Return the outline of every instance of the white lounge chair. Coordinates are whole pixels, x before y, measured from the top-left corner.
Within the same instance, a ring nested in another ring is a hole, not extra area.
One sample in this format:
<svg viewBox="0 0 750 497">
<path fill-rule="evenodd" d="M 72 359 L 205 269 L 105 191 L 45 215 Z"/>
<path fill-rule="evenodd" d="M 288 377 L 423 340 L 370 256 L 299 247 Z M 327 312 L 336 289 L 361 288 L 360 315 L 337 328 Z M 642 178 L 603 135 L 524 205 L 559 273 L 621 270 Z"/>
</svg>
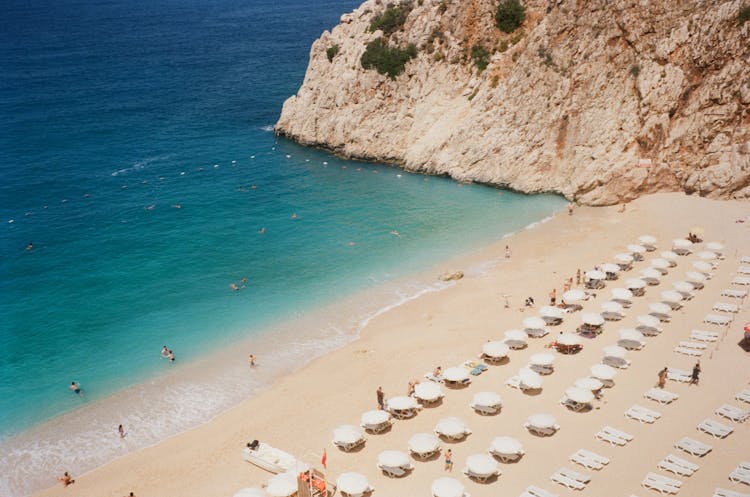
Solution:
<svg viewBox="0 0 750 497">
<path fill-rule="evenodd" d="M 684 459 L 678 457 L 672 454 L 668 454 L 657 466 L 657 467 L 681 476 L 691 476 L 700 468 L 698 465 Z"/>
<path fill-rule="evenodd" d="M 627 443 L 633 440 L 633 436 L 609 426 L 606 426 L 594 435 L 597 439 L 612 445 L 624 446 Z"/>
<path fill-rule="evenodd" d="M 692 374 L 691 372 L 674 368 L 667 368 L 667 379 L 674 381 L 689 383 L 692 379 Z"/>
<path fill-rule="evenodd" d="M 721 295 L 722 296 L 733 298 L 743 299 L 747 296 L 748 292 L 745 290 L 726 289 L 722 290 Z"/>
<path fill-rule="evenodd" d="M 644 407 L 637 404 L 632 406 L 624 413 L 626 417 L 637 421 L 643 423 L 648 423 L 650 424 L 661 418 L 661 414 L 657 412 Z"/>
<path fill-rule="evenodd" d="M 740 260 L 741 263 L 746 264 L 750 264 L 750 256 L 743 256 Z"/>
<path fill-rule="evenodd" d="M 731 420 L 739 423 L 743 422 L 750 417 L 750 411 L 745 410 L 728 404 L 724 404 L 714 412 L 719 415 Z"/>
<path fill-rule="evenodd" d="M 735 395 L 735 399 L 746 403 L 750 403 L 750 390 L 747 389 L 740 392 L 739 392 Z"/>
<path fill-rule="evenodd" d="M 703 330 L 692 330 L 691 332 L 690 339 L 697 340 L 705 342 L 713 342 L 717 341 L 720 335 L 718 332 L 707 331 Z"/>
<path fill-rule="evenodd" d="M 726 326 L 730 324 L 732 320 L 732 318 L 728 316 L 724 316 L 715 314 L 707 314 L 704 318 L 703 322 L 710 324 L 714 324 L 720 326 Z"/>
<path fill-rule="evenodd" d="M 701 431 L 712 436 L 716 438 L 724 438 L 733 432 L 733 428 L 729 426 L 723 424 L 717 421 L 706 418 L 697 426 L 697 430 Z"/>
<path fill-rule="evenodd" d="M 569 460 L 591 470 L 601 470 L 606 465 L 610 463 L 609 459 L 605 457 L 584 449 L 580 449 L 570 456 Z"/>
<path fill-rule="evenodd" d="M 692 455 L 701 457 L 705 455 L 712 450 L 712 446 L 706 444 L 688 437 L 684 437 L 675 443 L 675 448 L 677 448 Z"/>
<path fill-rule="evenodd" d="M 714 304 L 712 309 L 715 311 L 731 313 L 736 313 L 739 311 L 739 307 L 737 305 L 723 302 L 718 302 Z"/>
<path fill-rule="evenodd" d="M 653 401 L 657 402 L 661 404 L 668 404 L 678 399 L 680 395 L 661 389 L 656 388 L 652 388 L 644 394 L 644 397 Z"/>
<path fill-rule="evenodd" d="M 519 497 L 559 497 L 558 495 L 536 486 L 529 486 L 521 493 Z"/>
<path fill-rule="evenodd" d="M 732 481 L 736 483 L 741 483 L 746 485 L 750 485 L 750 471 L 745 470 L 740 468 L 737 468 L 727 477 Z"/>
<path fill-rule="evenodd" d="M 732 284 L 737 285 L 741 285 L 745 286 L 746 285 L 750 285 L 750 277 L 740 276 L 736 276 L 738 277 L 734 277 L 731 281 Z"/>
<path fill-rule="evenodd" d="M 662 494 L 676 494 L 679 490 L 682 482 L 653 473 L 648 473 L 642 482 L 642 486 L 657 491 Z"/>
<path fill-rule="evenodd" d="M 678 345 L 682 347 L 704 350 L 707 348 L 707 345 L 704 343 L 688 341 L 680 341 Z"/>
<path fill-rule="evenodd" d="M 590 481 L 590 477 L 566 468 L 561 468 L 551 476 L 551 480 L 570 489 L 577 490 L 583 490 L 586 486 L 586 482 Z M 585 482 L 580 480 L 582 479 L 586 480 Z"/>
<path fill-rule="evenodd" d="M 750 497 L 750 493 L 743 493 L 721 488 L 716 488 L 714 492 L 713 497 Z"/>
<path fill-rule="evenodd" d="M 677 353 L 694 357 L 699 357 L 703 355 L 703 351 L 699 349 L 681 346 L 677 346 L 672 350 Z"/>
<path fill-rule="evenodd" d="M 742 274 L 750 274 L 750 266 L 740 266 L 737 271 L 737 273 Z"/>
</svg>

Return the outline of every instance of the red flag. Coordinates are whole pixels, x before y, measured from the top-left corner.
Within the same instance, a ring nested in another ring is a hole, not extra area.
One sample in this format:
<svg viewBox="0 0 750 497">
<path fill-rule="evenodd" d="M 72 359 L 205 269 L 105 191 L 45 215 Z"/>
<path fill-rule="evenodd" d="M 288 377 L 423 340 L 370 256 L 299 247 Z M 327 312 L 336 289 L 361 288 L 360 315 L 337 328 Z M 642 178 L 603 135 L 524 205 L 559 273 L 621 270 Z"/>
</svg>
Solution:
<svg viewBox="0 0 750 497">
<path fill-rule="evenodd" d="M 321 461 L 322 465 L 325 468 L 323 469 L 327 469 L 327 454 L 325 449 L 323 449 L 323 453 Z"/>
</svg>

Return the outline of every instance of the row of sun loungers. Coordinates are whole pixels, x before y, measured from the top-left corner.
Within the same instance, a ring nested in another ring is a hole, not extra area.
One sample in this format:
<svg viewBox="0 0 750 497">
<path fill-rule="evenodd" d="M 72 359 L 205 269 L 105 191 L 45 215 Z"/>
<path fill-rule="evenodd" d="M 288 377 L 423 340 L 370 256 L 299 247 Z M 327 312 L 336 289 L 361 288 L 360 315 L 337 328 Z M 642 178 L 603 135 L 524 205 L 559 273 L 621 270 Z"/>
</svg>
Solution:
<svg viewBox="0 0 750 497">
<path fill-rule="evenodd" d="M 661 414 L 657 412 L 636 404 L 634 405 L 625 412 L 625 416 L 641 423 L 646 423 L 651 424 L 661 418 Z"/>
</svg>

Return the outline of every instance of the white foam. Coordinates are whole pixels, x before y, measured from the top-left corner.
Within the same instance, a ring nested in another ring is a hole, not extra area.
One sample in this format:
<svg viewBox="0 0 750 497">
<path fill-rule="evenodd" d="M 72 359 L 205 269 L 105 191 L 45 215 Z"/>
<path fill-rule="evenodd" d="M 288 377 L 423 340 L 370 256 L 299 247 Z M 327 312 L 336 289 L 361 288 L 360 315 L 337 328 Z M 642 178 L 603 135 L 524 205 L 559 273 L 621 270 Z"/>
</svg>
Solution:
<svg viewBox="0 0 750 497">
<path fill-rule="evenodd" d="M 269 132 L 273 132 L 274 130 L 274 125 L 270 124 L 272 125 L 267 125 L 263 126 L 260 128 L 262 131 Z"/>
</svg>

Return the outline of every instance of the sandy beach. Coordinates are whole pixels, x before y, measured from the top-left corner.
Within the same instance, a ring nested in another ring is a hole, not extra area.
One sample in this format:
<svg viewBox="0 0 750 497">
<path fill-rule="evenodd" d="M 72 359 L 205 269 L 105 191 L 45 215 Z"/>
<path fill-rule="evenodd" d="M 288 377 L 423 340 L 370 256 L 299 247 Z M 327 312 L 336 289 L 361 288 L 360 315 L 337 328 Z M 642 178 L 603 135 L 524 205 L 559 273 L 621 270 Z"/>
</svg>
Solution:
<svg viewBox="0 0 750 497">
<path fill-rule="evenodd" d="M 736 223 L 750 214 L 750 204 L 736 201 L 716 201 L 677 193 L 646 196 L 629 204 L 623 213 L 617 206 L 599 208 L 577 207 L 571 217 L 563 212 L 550 221 L 433 269 L 436 278 L 446 271 L 467 271 L 466 276 L 445 290 L 424 295 L 376 317 L 364 328 L 360 339 L 314 361 L 208 423 L 76 478 L 72 487 L 53 486 L 36 496 L 123 497 L 132 491 L 137 497 L 231 496 L 242 487 L 261 487 L 272 475 L 242 460 L 241 450 L 248 441 L 258 439 L 319 467 L 323 448 L 327 449 L 329 481 L 346 471 L 362 472 L 381 496 L 429 496 L 431 481 L 445 475 L 442 458 L 413 462 L 415 470 L 404 478 L 388 478 L 376 466 L 378 453 L 388 449 L 407 451 L 407 441 L 414 433 L 431 433 L 439 419 L 450 416 L 462 417 L 473 433 L 461 442 L 442 443 L 453 450 L 455 465 L 450 475 L 462 482 L 471 496 L 518 495 L 530 484 L 564 496 L 574 492 L 549 480 L 561 466 L 592 474 L 583 495 L 647 495 L 656 493 L 639 485 L 648 471 L 683 480 L 680 495 L 711 495 L 716 486 L 746 493 L 749 487 L 728 481 L 727 476 L 747 456 L 750 422 L 736 423 L 713 414 L 725 402 L 749 410 L 750 406 L 733 399 L 736 393 L 749 387 L 748 356 L 738 345 L 744 323 L 750 321 L 749 301 L 719 296 L 723 288 L 746 288 L 730 285 L 743 256 L 750 256 L 750 222 Z M 645 254 L 645 258 L 584 303 L 584 311 L 599 312 L 601 304 L 609 299 L 611 288 L 623 286 L 623 280 L 634 277 L 677 238 L 683 238 L 694 225 L 704 227 L 703 240 L 723 242 L 725 256 L 703 288 L 677 312 L 658 336 L 646 338 L 647 345 L 641 351 L 628 351 L 631 367 L 618 371 L 613 388 L 606 389 L 591 411 L 574 413 L 559 404 L 564 391 L 601 359 L 603 347 L 616 343 L 619 329 L 635 327 L 637 316 L 648 313 L 648 304 L 660 301 L 659 292 L 672 289 L 671 282 L 683 279 L 696 255 L 682 256 L 656 286 L 649 286 L 644 297 L 636 297 L 622 321 L 605 323 L 602 335 L 584 341 L 583 351 L 569 356 L 555 353 L 555 373 L 545 376 L 542 391 L 533 396 L 504 385 L 536 353 L 543 352 L 559 331 L 574 332 L 582 313 L 569 314 L 542 339 L 530 339 L 528 348 L 510 352 L 508 363 L 492 366 L 464 389 L 445 389 L 443 403 L 423 409 L 412 419 L 394 422 L 392 429 L 380 435 L 368 434 L 364 448 L 347 454 L 331 444 L 332 429 L 341 424 L 359 424 L 361 413 L 377 408 L 375 390 L 382 385 L 387 397 L 406 394 L 409 380 L 419 380 L 436 366 L 451 367 L 476 358 L 486 340 L 502 340 L 504 331 L 520 327 L 523 318 L 536 315 L 554 287 L 560 297 L 565 279 L 612 259 L 645 233 L 657 237 L 657 251 Z M 701 358 L 702 375 L 698 386 L 668 380 L 666 390 L 680 395 L 678 400 L 666 406 L 642 398 L 657 381 L 657 372 L 665 366 L 691 370 L 697 358 L 672 352 L 679 341 L 688 340 L 693 328 L 720 332 L 719 340 L 708 345 Z M 493 438 L 503 435 L 516 437 L 527 452 L 518 463 L 500 464 L 501 476 L 487 484 L 476 483 L 460 473 L 467 456 L 486 452 Z M 562 428 L 552 437 L 538 437 L 527 432 L 522 425 L 532 413 L 550 413 Z M 474 393 L 496 391 L 503 398 L 503 410 L 495 416 L 480 416 L 469 407 Z M 728 329 L 701 323 L 716 301 L 740 305 Z M 693 476 L 683 478 L 656 468 L 670 452 L 701 466 Z M 568 461 L 569 455 L 582 447 L 611 459 L 601 471 L 589 471 Z M 634 435 L 634 440 L 623 447 L 610 446 L 593 437 L 605 424 Z M 676 441 L 686 436 L 713 445 L 713 450 L 700 459 L 672 447 Z M 695 429 L 704 418 L 715 419 L 735 429 L 726 439 L 715 439 Z M 639 423 L 622 415 L 634 403 L 656 410 L 663 416 L 653 424 Z M 523 301 L 533 295 L 537 309 L 523 309 Z M 50 468 L 50 481 L 67 468 Z M 510 245 L 511 258 L 505 259 L 505 245 Z M 486 270 L 467 272 L 468 268 L 480 266 Z"/>
</svg>

